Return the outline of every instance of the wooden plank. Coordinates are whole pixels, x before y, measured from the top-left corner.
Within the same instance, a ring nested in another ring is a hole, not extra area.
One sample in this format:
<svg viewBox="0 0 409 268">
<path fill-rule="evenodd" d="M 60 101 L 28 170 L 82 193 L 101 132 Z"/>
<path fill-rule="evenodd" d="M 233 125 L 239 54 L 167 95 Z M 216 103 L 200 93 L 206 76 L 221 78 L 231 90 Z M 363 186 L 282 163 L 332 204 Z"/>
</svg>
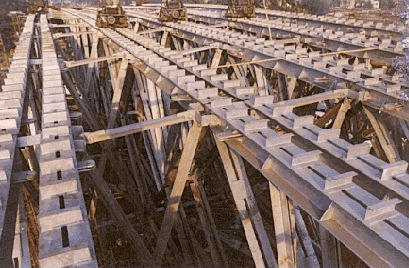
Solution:
<svg viewBox="0 0 409 268">
<path fill-rule="evenodd" d="M 287 82 L 287 87 L 288 97 L 289 101 L 290 99 L 294 99 L 295 95 L 295 88 L 297 80 L 297 78 L 289 78 Z"/>
<path fill-rule="evenodd" d="M 81 60 L 69 61 L 65 61 L 67 68 L 72 68 L 77 67 L 83 65 L 94 63 L 98 62 L 103 61 L 120 58 L 123 58 L 123 53 L 117 53 L 110 56 L 95 58 Z"/>
<path fill-rule="evenodd" d="M 184 55 L 193 54 L 195 53 L 204 51 L 212 49 L 217 48 L 217 45 L 215 44 L 213 45 L 206 46 L 202 46 L 195 48 L 191 48 L 184 50 L 183 50 L 182 54 Z"/>
<path fill-rule="evenodd" d="M 182 153 L 176 178 L 171 192 L 169 198 L 169 202 L 166 209 L 164 218 L 162 222 L 160 234 L 158 235 L 157 244 L 155 250 L 155 262 L 156 266 L 160 266 L 166 246 L 168 242 L 170 235 L 172 229 L 174 224 L 176 213 L 178 209 L 183 191 L 188 177 L 195 153 L 199 138 L 203 130 L 202 126 L 196 123 L 195 122 L 189 132 L 188 137 L 184 149 Z"/>
<path fill-rule="evenodd" d="M 263 72 L 264 83 L 266 86 L 266 90 L 268 95 L 270 95 L 274 96 L 274 91 L 272 87 L 270 82 L 271 78 L 271 76 L 273 72 L 272 70 L 269 70 L 265 68 L 264 67 Z"/>
<path fill-rule="evenodd" d="M 167 42 L 169 32 L 165 30 L 162 35 L 160 44 L 162 45 L 160 46 L 165 46 Z"/>
<path fill-rule="evenodd" d="M 220 231 L 219 230 L 218 235 L 222 242 L 226 244 L 233 249 L 240 252 L 245 255 L 251 258 L 252 256 L 247 244 L 244 243 L 238 240 L 232 238 L 228 235 L 227 234 Z"/>
<path fill-rule="evenodd" d="M 167 105 L 169 104 L 165 103 L 167 99 L 162 99 L 162 89 L 158 86 L 155 85 L 157 102 L 158 104 L 159 118 L 162 118 L 166 116 L 164 106 L 164 102 L 166 106 Z M 162 146 L 163 152 L 165 152 L 165 143 L 168 137 L 168 134 L 167 127 L 163 127 L 161 128 L 163 137 Z"/>
<path fill-rule="evenodd" d="M 90 62 L 88 65 L 86 77 L 84 85 L 84 94 L 87 95 L 90 84 L 92 80 L 92 75 L 94 70 L 95 62 Z M 92 46 L 91 51 L 90 59 L 94 59 L 98 57 L 98 47 L 99 39 L 98 35 L 94 35 L 94 38 Z"/>
<path fill-rule="evenodd" d="M 164 255 L 166 256 L 167 254 L 169 259 L 174 256 L 176 257 L 173 258 L 175 263 L 180 264 L 178 263 L 182 263 L 183 259 L 181 258 L 181 254 L 174 241 L 172 240 L 174 239 L 170 239 L 169 242 L 169 246 L 170 252 L 167 252 L 169 253 Z M 159 232 L 159 229 L 154 221 L 155 220 L 151 220 L 150 219 L 149 224 L 153 233 L 157 236 Z M 193 266 L 192 262 L 189 262 L 188 267 Z M 187 262 L 185 262 L 187 265 L 188 261 L 185 260 Z M 181 243 L 182 245 L 182 241 L 180 241 Z"/>
<path fill-rule="evenodd" d="M 171 36 L 174 46 L 175 47 L 177 51 L 181 51 L 182 49 L 179 41 L 178 38 L 177 38 L 172 35 Z"/>
<path fill-rule="evenodd" d="M 108 121 L 107 128 L 109 129 L 114 127 L 117 114 L 119 110 L 119 104 L 122 94 L 123 87 L 128 67 L 128 59 L 124 58 L 123 57 L 121 64 L 118 75 L 115 79 L 113 85 L 113 91 L 114 89 L 111 107 L 111 112 Z"/>
<path fill-rule="evenodd" d="M 335 118 L 342 104 L 343 103 L 338 103 L 333 106 L 335 107 L 330 108 L 322 117 L 316 120 L 315 119 L 314 125 L 315 125 L 321 128 L 324 128 L 327 123 L 332 119 Z"/>
<path fill-rule="evenodd" d="M 179 152 L 178 148 L 180 136 L 180 131 L 181 125 L 172 125 L 170 128 L 169 133 L 169 137 L 167 141 L 166 150 L 165 154 L 167 155 L 166 161 L 165 164 L 165 176 L 168 176 L 170 171 L 171 171 L 179 157 Z"/>
<path fill-rule="evenodd" d="M 66 28 L 74 26 L 81 26 L 84 24 L 53 24 L 49 27 L 52 28 Z"/>
<path fill-rule="evenodd" d="M 296 230 L 295 213 L 295 208 L 294 210 L 293 204 L 291 200 L 287 198 L 288 209 L 289 211 L 290 224 L 292 237 L 293 253 L 294 260 L 294 264 L 298 267 L 298 261 L 297 256 L 299 255 L 297 251 L 298 247 L 297 249 L 298 242 Z"/>
<path fill-rule="evenodd" d="M 337 260 L 338 260 L 337 251 L 337 245 L 335 237 L 328 232 L 321 224 L 319 227 L 320 235 L 320 239 L 322 258 L 323 267 L 327 268 L 339 268 Z"/>
<path fill-rule="evenodd" d="M 406 120 L 400 119 L 398 119 L 401 127 L 406 137 L 406 139 L 408 139 L 409 141 L 409 128 Z"/>
<path fill-rule="evenodd" d="M 274 227 L 276 235 L 277 246 L 278 256 L 278 267 L 295 267 L 295 261 L 292 236 L 293 237 L 290 218 L 289 211 L 288 203 L 286 195 L 278 190 L 270 181 L 269 184 L 270 194 L 273 213 L 274 223 Z"/>
<path fill-rule="evenodd" d="M 87 143 L 90 144 L 107 140 L 121 137 L 126 136 L 137 133 L 143 131 L 165 126 L 176 124 L 183 122 L 189 121 L 195 119 L 195 110 L 191 110 L 172 115 L 162 118 L 149 120 L 132 124 L 127 125 L 120 127 L 102 130 L 100 130 L 93 132 L 88 132 L 84 133 Z"/>
<path fill-rule="evenodd" d="M 157 171 L 154 159 L 155 159 L 156 155 L 153 155 L 148 144 L 152 144 L 152 149 L 154 145 L 153 139 L 155 138 L 154 134 L 154 130 L 150 130 L 149 133 L 143 131 L 144 143 L 149 160 L 149 164 L 151 167 L 152 174 L 156 184 L 158 191 L 160 191 L 162 187 L 162 181 Z M 142 101 L 144 114 L 145 116 L 144 120 L 151 120 L 152 118 L 148 103 L 148 98 L 145 86 L 144 80 L 146 79 L 138 69 L 134 68 L 135 79 L 138 86 L 134 89 L 139 89 L 139 93 Z M 138 94 L 137 92 L 134 92 L 135 96 Z M 134 103 L 137 105 L 137 102 Z"/>
<path fill-rule="evenodd" d="M 351 107 L 352 99 L 346 98 L 345 99 L 340 108 L 333 124 L 332 128 L 341 128 L 345 119 L 345 116 L 347 112 Z"/>
<path fill-rule="evenodd" d="M 139 30 L 140 23 L 136 21 L 134 26 L 133 29 L 134 32 L 138 32 Z"/>
<path fill-rule="evenodd" d="M 144 87 L 140 90 L 140 94 L 143 101 L 144 109 L 146 120 L 156 119 L 160 118 L 160 111 L 158 106 L 158 102 L 156 88 L 155 84 L 149 79 L 145 75 L 143 78 L 144 83 Z M 164 154 L 164 141 L 161 128 L 155 128 L 150 131 L 148 135 L 151 143 L 152 152 L 155 159 L 159 174 L 161 183 L 165 183 L 164 168 L 164 164 L 166 158 Z"/>
<path fill-rule="evenodd" d="M 143 31 L 139 32 L 137 32 L 138 35 L 149 34 L 150 34 L 162 31 L 167 32 L 168 32 L 166 27 L 159 27 L 161 28 L 157 28 Z"/>
<path fill-rule="evenodd" d="M 269 17 L 267 12 L 267 8 L 266 5 L 265 0 L 263 0 L 263 6 L 265 13 L 266 20 L 267 22 L 267 26 L 269 34 L 269 40 L 273 40 L 271 30 Z"/>
<path fill-rule="evenodd" d="M 151 177 L 144 165 L 145 162 L 146 166 L 147 166 L 144 156 L 140 154 L 135 139 L 133 135 L 128 136 L 131 144 L 131 152 L 134 156 L 133 158 L 135 159 L 141 176 L 140 181 L 141 186 L 142 184 L 142 190 L 146 204 L 147 205 L 153 206 L 150 193 L 148 189 L 147 182 L 146 178 Z M 138 190 L 139 188 L 140 187 L 138 183 Z"/>
<path fill-rule="evenodd" d="M 118 73 L 117 70 L 116 66 L 115 61 L 111 60 L 111 58 L 108 58 L 107 61 L 109 72 L 110 72 L 111 82 L 116 78 Z M 109 47 L 107 39 L 103 39 L 103 44 L 105 55 L 107 57 L 112 55 L 113 54 L 113 50 Z M 108 93 L 110 92 L 108 89 Z M 110 99 L 109 95 L 108 98 Z M 112 85 L 113 87 L 113 84 Z"/>
<path fill-rule="evenodd" d="M 400 156 L 399 155 L 394 142 L 387 128 L 387 127 L 379 115 L 372 111 L 372 109 L 365 106 L 364 105 L 364 109 L 367 116 L 371 123 L 372 127 L 373 127 L 381 145 L 383 150 L 384 151 L 389 162 L 392 163 L 401 160 Z"/>
<path fill-rule="evenodd" d="M 187 267 L 193 267 L 195 262 L 196 256 L 194 255 L 196 255 L 193 251 L 192 246 L 189 245 L 189 241 L 185 232 L 182 222 L 181 217 L 177 214 L 175 223 L 175 227 L 178 233 L 178 238 L 181 246 L 184 259 L 185 263 Z"/>
<path fill-rule="evenodd" d="M 77 35 L 92 34 L 94 33 L 91 31 L 80 31 L 78 32 L 62 33 L 55 33 L 54 36 L 56 38 L 69 37 Z"/>
<path fill-rule="evenodd" d="M 16 232 L 14 241 L 13 254 L 13 259 L 17 257 L 19 258 L 19 264 L 23 267 L 31 267 L 29 247 L 27 228 L 27 220 L 25 210 L 25 205 L 24 200 L 23 191 L 20 191 L 19 197 L 18 212 L 18 220 L 16 223 Z"/>
<path fill-rule="evenodd" d="M 286 75 L 282 74 L 277 72 L 277 79 L 278 83 L 279 95 L 280 101 L 283 101 L 287 98 L 283 97 L 289 94 L 285 92 L 288 90 L 287 89 L 286 82 Z"/>
<path fill-rule="evenodd" d="M 90 58 L 89 44 L 88 39 L 88 35 L 92 35 L 95 33 L 93 32 L 87 32 L 87 27 L 81 27 L 82 35 L 81 33 L 81 38 L 83 45 L 83 47 L 85 55 L 86 58 Z"/>
<path fill-rule="evenodd" d="M 150 144 L 152 143 L 152 137 L 146 132 L 142 132 L 143 136 L 145 148 L 148 156 L 149 162 L 151 169 L 155 182 L 157 189 L 159 192 L 162 188 L 162 183 L 161 178 L 159 172 L 156 167 L 155 163 L 155 159 L 153 154 L 151 150 Z"/>
<path fill-rule="evenodd" d="M 305 96 L 301 98 L 285 100 L 286 101 L 281 101 L 274 104 L 278 107 L 281 106 L 286 106 L 299 107 L 307 105 L 314 103 L 331 99 L 342 98 L 346 96 L 348 92 L 348 89 L 341 89 L 337 90 L 314 94 L 310 96 Z"/>
<path fill-rule="evenodd" d="M 223 50 L 220 49 L 216 49 L 216 50 L 214 54 L 213 58 L 211 62 L 211 68 L 220 68 L 218 67 L 220 62 Z"/>
<path fill-rule="evenodd" d="M 277 267 L 277 261 L 276 261 L 269 241 L 263 225 L 261 216 L 245 172 L 244 165 L 240 155 L 233 151 L 229 150 L 226 144 L 220 141 L 215 137 L 216 144 L 219 151 L 233 196 L 235 202 L 245 231 L 246 238 L 254 260 L 256 267 Z M 265 258 L 266 264 L 264 261 Z"/>
<path fill-rule="evenodd" d="M 255 72 L 258 89 L 259 94 L 260 96 L 264 96 L 267 95 L 266 85 L 265 82 L 265 78 L 263 70 L 261 66 L 255 65 L 254 66 L 254 72 Z"/>
<path fill-rule="evenodd" d="M 260 242 L 264 257 L 266 261 L 267 267 L 278 267 L 277 264 L 268 236 L 265 230 L 260 211 L 259 210 L 249 181 L 247 177 L 246 171 L 244 165 L 243 159 L 237 152 L 230 150 L 231 154 L 231 159 L 237 172 L 238 177 L 237 179 L 244 182 L 246 198 L 245 199 L 246 206 L 251 220 Z"/>
<path fill-rule="evenodd" d="M 316 255 L 314 249 L 312 245 L 312 241 L 310 237 L 299 209 L 295 209 L 294 212 L 296 224 L 296 227 L 298 231 L 299 236 L 299 240 L 303 247 L 305 256 L 305 261 L 306 261 L 305 265 L 308 265 L 308 267 L 320 268 L 320 266 Z"/>
</svg>

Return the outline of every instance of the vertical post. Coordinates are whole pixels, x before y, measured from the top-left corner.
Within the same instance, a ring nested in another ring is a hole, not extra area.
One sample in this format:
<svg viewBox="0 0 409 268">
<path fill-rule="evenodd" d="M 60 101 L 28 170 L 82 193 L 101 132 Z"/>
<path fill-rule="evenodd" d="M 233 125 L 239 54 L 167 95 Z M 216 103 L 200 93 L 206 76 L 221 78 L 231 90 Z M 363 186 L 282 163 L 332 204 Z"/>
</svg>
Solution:
<svg viewBox="0 0 409 268">
<path fill-rule="evenodd" d="M 215 137 L 216 144 L 219 151 L 233 196 L 235 202 L 245 231 L 246 236 L 256 267 L 278 267 L 266 232 L 262 220 L 260 213 L 244 168 L 244 164 L 240 155 L 229 149 L 225 143 L 220 141 Z"/>
<path fill-rule="evenodd" d="M 338 264 L 337 259 L 338 261 L 337 248 L 337 242 L 334 236 L 333 236 L 321 225 L 319 225 L 321 250 L 322 256 L 323 267 L 328 268 L 339 268 Z"/>
<path fill-rule="evenodd" d="M 84 93 L 87 97 L 89 87 L 92 80 L 92 75 L 94 70 L 95 62 L 92 62 L 88 64 L 88 65 L 86 77 L 84 85 Z M 99 38 L 96 33 L 93 36 L 93 40 L 91 52 L 90 59 L 93 59 L 98 57 L 98 49 L 97 51 L 98 46 Z"/>
<path fill-rule="evenodd" d="M 286 88 L 286 75 L 282 74 L 277 72 L 277 76 L 279 89 L 279 93 L 280 101 L 284 101 L 285 100 L 284 96 L 286 95 L 285 92 L 287 91 Z"/>
<path fill-rule="evenodd" d="M 122 91 L 126 76 L 128 67 L 128 59 L 124 58 L 123 57 L 118 76 L 115 78 L 113 87 L 114 91 L 112 100 L 111 111 L 108 121 L 107 128 L 113 128 L 115 124 L 115 122 L 119 108 L 119 103 L 122 95 Z"/>
<path fill-rule="evenodd" d="M 219 49 L 216 49 L 216 50 L 213 57 L 211 64 L 211 68 L 215 68 L 220 65 L 219 64 L 221 59 L 221 57 L 223 50 Z"/>
<path fill-rule="evenodd" d="M 351 105 L 352 99 L 346 98 L 345 99 L 339 111 L 333 124 L 332 128 L 341 128 L 345 119 L 345 116 L 347 112 L 351 107 Z"/>
<path fill-rule="evenodd" d="M 287 89 L 288 95 L 288 99 L 294 99 L 294 92 L 296 84 L 297 78 L 293 77 L 295 78 L 289 78 Z"/>
<path fill-rule="evenodd" d="M 278 190 L 271 182 L 269 182 L 270 194 L 273 213 L 274 225 L 276 236 L 278 256 L 278 267 L 295 267 L 295 262 L 293 245 L 292 234 L 288 202 L 286 195 Z"/>
<path fill-rule="evenodd" d="M 168 37 L 168 31 L 165 30 L 163 33 L 162 37 L 161 38 L 161 43 L 160 41 L 161 46 L 166 46 L 167 41 Z"/>
<path fill-rule="evenodd" d="M 254 65 L 254 69 L 256 77 L 258 87 L 259 95 L 261 96 L 263 96 L 267 95 L 266 85 L 266 81 L 264 73 L 262 67 L 257 65 Z"/>
<path fill-rule="evenodd" d="M 270 24 L 268 15 L 266 5 L 265 0 L 263 0 L 263 5 L 265 12 L 266 19 L 267 23 L 267 27 L 269 32 L 269 40 L 272 40 L 272 37 Z"/>
</svg>

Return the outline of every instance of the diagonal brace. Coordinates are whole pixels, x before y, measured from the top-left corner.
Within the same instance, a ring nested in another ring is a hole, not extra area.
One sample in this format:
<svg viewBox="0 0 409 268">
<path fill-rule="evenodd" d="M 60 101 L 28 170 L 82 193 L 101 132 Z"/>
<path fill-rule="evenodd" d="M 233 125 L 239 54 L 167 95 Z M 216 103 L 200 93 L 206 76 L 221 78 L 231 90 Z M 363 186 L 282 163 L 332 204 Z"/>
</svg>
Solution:
<svg viewBox="0 0 409 268">
<path fill-rule="evenodd" d="M 247 241 L 252 254 L 253 259 L 257 267 L 267 267 L 272 268 L 278 266 L 263 224 L 261 215 L 258 209 L 256 201 L 246 174 L 243 161 L 240 155 L 236 152 L 229 149 L 225 142 L 222 142 L 215 137 L 215 141 L 220 154 L 220 157 L 223 163 L 228 180 L 229 185 L 241 219 L 244 228 Z"/>
<path fill-rule="evenodd" d="M 199 139 L 204 129 L 202 125 L 195 122 L 189 132 L 185 146 L 182 153 L 176 178 L 171 192 L 169 198 L 169 200 L 162 223 L 160 232 L 157 238 L 157 242 L 155 250 L 154 259 L 158 267 L 160 266 L 176 217 L 176 213 L 178 209 L 188 176 L 192 165 Z"/>
<path fill-rule="evenodd" d="M 96 62 L 90 62 L 88 65 L 87 73 L 84 85 L 84 94 L 87 95 L 90 84 L 92 80 L 92 74 L 94 69 L 95 63 Z M 92 47 L 91 52 L 90 59 L 94 59 L 98 57 L 98 47 L 99 39 L 98 35 L 94 35 Z"/>
<path fill-rule="evenodd" d="M 381 117 L 374 112 L 368 107 L 364 106 L 364 109 L 367 116 L 370 121 L 372 126 L 374 129 L 376 134 L 389 162 L 392 163 L 401 160 L 401 159 L 397 151 L 396 146 L 388 130 L 386 125 L 383 121 Z"/>
<path fill-rule="evenodd" d="M 115 122 L 119 108 L 119 103 L 122 95 L 122 91 L 124 84 L 127 71 L 128 67 L 128 59 L 124 58 L 123 57 L 118 75 L 114 82 L 114 91 L 112 100 L 111 111 L 108 121 L 107 127 L 108 129 L 114 127 Z"/>
</svg>

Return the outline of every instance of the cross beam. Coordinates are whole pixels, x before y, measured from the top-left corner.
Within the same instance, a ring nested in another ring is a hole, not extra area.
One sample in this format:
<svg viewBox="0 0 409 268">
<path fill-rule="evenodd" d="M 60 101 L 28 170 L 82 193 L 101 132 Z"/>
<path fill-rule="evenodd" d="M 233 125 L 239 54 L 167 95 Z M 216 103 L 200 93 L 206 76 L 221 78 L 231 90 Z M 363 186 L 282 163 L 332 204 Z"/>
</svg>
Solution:
<svg viewBox="0 0 409 268">
<path fill-rule="evenodd" d="M 118 58 L 122 58 L 124 57 L 124 53 L 116 53 L 112 55 L 113 56 L 94 58 L 96 59 L 88 59 L 76 61 L 65 61 L 67 68 L 71 68 L 92 63 L 108 60 Z"/>
<path fill-rule="evenodd" d="M 68 37 L 76 35 L 87 34 L 92 34 L 95 32 L 91 31 L 84 31 L 80 32 L 76 32 L 62 33 L 56 33 L 53 35 L 57 38 Z"/>
<path fill-rule="evenodd" d="M 197 111 L 191 110 L 185 112 L 181 112 L 177 114 L 164 117 L 165 118 L 153 119 L 146 121 L 128 125 L 121 127 L 110 129 L 100 130 L 93 132 L 89 133 L 85 133 L 85 137 L 88 144 L 90 144 L 107 140 L 121 137 L 129 135 L 143 131 L 180 123 L 188 121 L 193 120 L 197 117 L 196 112 Z"/>
</svg>

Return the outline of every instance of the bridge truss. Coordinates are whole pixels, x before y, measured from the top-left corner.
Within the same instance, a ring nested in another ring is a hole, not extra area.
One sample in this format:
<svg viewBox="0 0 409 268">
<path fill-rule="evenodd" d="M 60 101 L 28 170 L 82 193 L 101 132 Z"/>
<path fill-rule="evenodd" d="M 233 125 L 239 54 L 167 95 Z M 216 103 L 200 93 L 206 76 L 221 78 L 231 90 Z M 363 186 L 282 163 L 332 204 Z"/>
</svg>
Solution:
<svg viewBox="0 0 409 268">
<path fill-rule="evenodd" d="M 47 14 L 28 15 L 0 94 L 0 223 L 3 266 L 76 267 L 121 266 L 136 267 L 184 266 L 223 267 L 240 265 L 262 267 L 342 267 L 365 265 L 372 267 L 405 267 L 409 260 L 409 175 L 407 171 L 409 128 L 408 81 L 388 69 L 392 58 L 403 55 L 401 37 L 396 27 L 350 22 L 329 16 L 317 18 L 282 12 L 268 14 L 269 18 L 227 20 L 222 17 L 222 7 L 194 5 L 188 8 L 189 21 L 162 24 L 157 18 L 158 6 L 149 5 L 125 9 L 133 24 L 131 29 L 103 29 L 95 27 L 96 13 L 92 10 L 50 9 Z M 121 253 L 113 253 L 113 247 L 125 250 L 129 256 L 124 262 L 114 262 Z M 106 242 L 114 237 L 115 247 Z"/>
</svg>

